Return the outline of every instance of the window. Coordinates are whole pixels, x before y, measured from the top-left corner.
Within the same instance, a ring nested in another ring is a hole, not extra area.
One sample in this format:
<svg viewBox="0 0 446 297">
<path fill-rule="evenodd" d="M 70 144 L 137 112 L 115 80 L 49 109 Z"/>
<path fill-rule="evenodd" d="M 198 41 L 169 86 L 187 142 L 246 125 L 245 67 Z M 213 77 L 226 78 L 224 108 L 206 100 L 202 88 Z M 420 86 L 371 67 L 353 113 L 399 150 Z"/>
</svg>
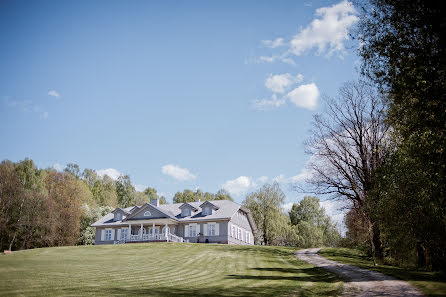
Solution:
<svg viewBox="0 0 446 297">
<path fill-rule="evenodd" d="M 195 225 L 189 225 L 189 237 L 196 237 L 197 235 L 197 230 L 198 228 L 197 227 L 199 226 Z"/>
<path fill-rule="evenodd" d="M 245 233 L 245 241 L 249 243 L 249 233 L 247 230 Z"/>
<path fill-rule="evenodd" d="M 241 240 L 242 238 L 242 231 L 239 227 L 238 230 L 238 235 L 237 239 Z"/>
<path fill-rule="evenodd" d="M 121 220 L 121 213 L 117 213 L 116 216 L 116 220 Z"/>
<path fill-rule="evenodd" d="M 208 235 L 211 236 L 215 236 L 216 234 L 216 225 L 214 224 L 208 224 Z"/>
<path fill-rule="evenodd" d="M 151 212 L 149 211 L 145 211 L 144 214 L 144 216 L 151 216 Z"/>
<path fill-rule="evenodd" d="M 233 224 L 231 227 L 232 227 L 232 231 L 231 229 L 232 233 L 232 237 L 235 238 L 236 238 L 236 228 Z"/>
<path fill-rule="evenodd" d="M 189 208 L 183 208 L 182 211 L 182 215 L 183 217 L 188 216 L 192 215 L 191 214 L 191 209 Z"/>
<path fill-rule="evenodd" d="M 105 230 L 105 240 L 112 240 L 112 235 L 111 237 L 112 230 Z"/>
<path fill-rule="evenodd" d="M 205 207 L 203 210 L 203 215 L 211 215 L 212 213 L 212 208 L 208 207 Z"/>
<path fill-rule="evenodd" d="M 121 231 L 121 240 L 124 239 L 128 238 L 127 237 L 128 232 L 128 228 L 123 228 Z"/>
</svg>

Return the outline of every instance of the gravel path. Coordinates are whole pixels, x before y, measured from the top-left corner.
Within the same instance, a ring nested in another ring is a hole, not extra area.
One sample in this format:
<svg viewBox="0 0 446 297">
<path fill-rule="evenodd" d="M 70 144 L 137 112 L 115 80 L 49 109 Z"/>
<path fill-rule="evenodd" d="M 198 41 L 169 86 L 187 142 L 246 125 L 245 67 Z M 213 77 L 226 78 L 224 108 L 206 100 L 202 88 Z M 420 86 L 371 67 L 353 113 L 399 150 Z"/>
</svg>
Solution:
<svg viewBox="0 0 446 297">
<path fill-rule="evenodd" d="M 407 282 L 399 280 L 381 273 L 364 269 L 357 267 L 344 264 L 329 260 L 317 254 L 320 248 L 298 250 L 295 255 L 300 259 L 318 267 L 321 267 L 340 276 L 344 281 L 344 290 L 342 296 L 386 296 L 393 297 L 424 296 L 419 290 Z"/>
</svg>

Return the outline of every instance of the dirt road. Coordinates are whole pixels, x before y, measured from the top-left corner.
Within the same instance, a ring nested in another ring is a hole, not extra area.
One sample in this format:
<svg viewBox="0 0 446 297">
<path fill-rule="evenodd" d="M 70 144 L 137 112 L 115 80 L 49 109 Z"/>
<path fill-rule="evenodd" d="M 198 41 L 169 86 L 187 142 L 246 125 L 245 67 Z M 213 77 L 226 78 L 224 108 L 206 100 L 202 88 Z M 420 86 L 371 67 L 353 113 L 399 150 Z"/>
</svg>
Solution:
<svg viewBox="0 0 446 297">
<path fill-rule="evenodd" d="M 295 255 L 300 259 L 318 267 L 321 267 L 340 276 L 344 282 L 344 290 L 342 296 L 362 296 L 366 297 L 373 296 L 400 297 L 417 296 L 424 296 L 419 290 L 407 282 L 399 280 L 381 273 L 364 269 L 357 267 L 344 264 L 329 260 L 317 254 L 320 248 L 298 250 Z"/>
</svg>

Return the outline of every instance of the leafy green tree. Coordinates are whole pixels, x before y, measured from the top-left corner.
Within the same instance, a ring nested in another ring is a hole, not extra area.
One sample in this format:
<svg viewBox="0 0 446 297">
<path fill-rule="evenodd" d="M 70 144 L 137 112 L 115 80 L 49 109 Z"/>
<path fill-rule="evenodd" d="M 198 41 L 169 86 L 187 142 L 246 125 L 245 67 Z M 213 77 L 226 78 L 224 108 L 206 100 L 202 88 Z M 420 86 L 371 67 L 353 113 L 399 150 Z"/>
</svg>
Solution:
<svg viewBox="0 0 446 297">
<path fill-rule="evenodd" d="M 340 237 L 339 231 L 337 230 L 336 225 L 332 223 L 330 217 L 325 214 L 325 210 L 320 206 L 319 199 L 316 197 L 305 196 L 303 200 L 298 203 L 294 203 L 290 212 L 289 213 L 291 224 L 295 226 L 296 232 L 299 236 L 298 245 L 301 247 L 334 246 L 338 244 Z"/>
<path fill-rule="evenodd" d="M 379 84 L 389 99 L 388 121 L 393 127 L 393 136 L 398 146 L 396 152 L 390 161 L 391 165 L 384 170 L 379 180 L 381 188 L 377 195 L 384 194 L 387 206 L 381 204 L 379 209 L 390 215 L 389 220 L 381 217 L 386 227 L 389 239 L 401 238 L 391 244 L 394 252 L 403 245 L 417 251 L 418 265 L 424 265 L 429 258 L 432 269 L 446 271 L 446 158 L 445 154 L 446 140 L 446 28 L 445 7 L 441 1 L 403 0 L 371 0 L 369 7 L 365 7 L 360 23 L 359 32 L 362 46 L 359 52 L 363 59 L 362 72 Z M 413 239 L 403 239 L 402 234 L 411 234 Z M 409 253 L 400 250 L 397 254 L 403 255 Z M 406 216 L 401 209 L 409 211 Z M 404 216 L 403 220 L 398 219 Z"/>
<path fill-rule="evenodd" d="M 161 196 L 159 199 L 159 203 L 162 204 L 168 204 L 167 200 L 166 200 L 165 196 Z"/>
<path fill-rule="evenodd" d="M 128 207 L 134 205 L 136 200 L 136 192 L 134 187 L 131 183 L 130 177 L 127 175 L 123 176 L 120 176 L 116 182 L 116 190 L 118 203 L 119 207 Z"/>
<path fill-rule="evenodd" d="M 153 188 L 149 187 L 144 190 L 145 195 L 147 195 L 150 202 L 150 199 L 158 199 L 159 197 L 157 193 L 157 190 Z"/>
<path fill-rule="evenodd" d="M 233 199 L 228 191 L 224 189 L 219 189 L 221 190 L 218 190 L 215 196 L 215 200 L 228 200 L 233 201 Z"/>
<path fill-rule="evenodd" d="M 114 207 L 108 206 L 102 206 L 90 207 L 87 203 L 82 206 L 82 215 L 80 219 L 80 236 L 78 240 L 78 245 L 93 245 L 95 242 L 95 228 L 90 226 L 90 225 L 101 218 L 108 213 L 114 210 Z"/>
<path fill-rule="evenodd" d="M 173 203 L 177 203 L 194 202 L 200 199 L 200 201 L 208 201 L 215 200 L 215 195 L 211 193 L 207 192 L 203 192 L 199 189 L 198 188 L 195 192 L 191 190 L 187 189 L 186 189 L 182 192 L 178 192 L 174 195 L 173 199 Z"/>
<path fill-rule="evenodd" d="M 77 164 L 73 163 L 69 163 L 64 170 L 65 172 L 70 174 L 77 179 L 81 177 L 80 170 L 79 166 Z"/>
<path fill-rule="evenodd" d="M 279 184 L 275 182 L 274 184 L 264 184 L 262 188 L 255 192 L 248 194 L 242 204 L 247 207 L 251 211 L 258 230 L 259 238 L 260 242 L 270 246 L 273 243 L 276 236 L 281 233 L 281 229 L 284 224 L 286 225 L 281 218 L 283 215 L 282 206 L 285 196 L 280 188 Z M 282 224 L 278 223 L 282 222 Z"/>
</svg>

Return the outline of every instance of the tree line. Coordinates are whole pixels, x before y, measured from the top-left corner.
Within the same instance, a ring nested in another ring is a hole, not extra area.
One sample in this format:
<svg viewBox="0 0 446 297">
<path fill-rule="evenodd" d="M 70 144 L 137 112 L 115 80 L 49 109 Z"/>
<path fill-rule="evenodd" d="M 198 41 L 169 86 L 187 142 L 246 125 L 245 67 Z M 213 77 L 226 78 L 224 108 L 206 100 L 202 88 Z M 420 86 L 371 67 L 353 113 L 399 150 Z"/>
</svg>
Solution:
<svg viewBox="0 0 446 297">
<path fill-rule="evenodd" d="M 7 160 L 0 162 L 0 249 L 7 250 L 29 249 L 38 247 L 94 244 L 95 229 L 89 226 L 94 222 L 117 207 L 126 207 L 148 203 L 152 199 L 159 199 L 160 204 L 167 204 L 165 196 L 159 196 L 156 189 L 149 187 L 140 192 L 136 190 L 128 175 L 120 176 L 115 180 L 107 175 L 99 176 L 95 170 L 89 169 L 80 170 L 79 165 L 72 163 L 67 165 L 63 171 L 59 172 L 51 168 L 38 169 L 32 160 L 26 159 L 15 163 Z M 221 190 L 215 194 L 198 190 L 194 191 L 186 190 L 175 194 L 174 203 L 192 202 L 198 199 L 205 200 L 232 199 L 228 192 Z"/>
<path fill-rule="evenodd" d="M 338 97 L 326 99 L 326 111 L 314 118 L 311 139 L 306 143 L 311 157 L 309 167 L 312 173 L 308 186 L 299 186 L 300 190 L 321 194 L 330 195 L 334 198 L 349 201 L 352 210 L 346 215 L 347 237 L 351 245 L 368 250 L 375 260 L 393 264 L 446 271 L 446 201 L 445 197 L 446 173 L 445 153 L 446 143 L 446 36 L 446 22 L 444 6 L 435 1 L 420 1 L 373 0 L 363 4 L 359 26 L 355 37 L 361 39 L 359 54 L 362 58 L 361 81 L 347 83 L 340 88 Z"/>
</svg>

